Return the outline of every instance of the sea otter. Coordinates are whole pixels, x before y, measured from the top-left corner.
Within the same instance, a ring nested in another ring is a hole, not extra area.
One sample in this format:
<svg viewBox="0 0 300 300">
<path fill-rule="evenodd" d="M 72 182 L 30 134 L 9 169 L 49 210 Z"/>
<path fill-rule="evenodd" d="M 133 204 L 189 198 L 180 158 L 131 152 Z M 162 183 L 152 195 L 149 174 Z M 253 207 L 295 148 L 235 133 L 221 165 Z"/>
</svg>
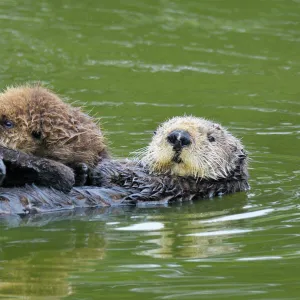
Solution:
<svg viewBox="0 0 300 300">
<path fill-rule="evenodd" d="M 85 183 L 87 168 L 92 168 L 96 166 L 102 158 L 108 157 L 107 146 L 101 130 L 93 118 L 84 113 L 78 108 L 73 107 L 61 100 L 58 96 L 48 89 L 37 84 L 35 85 L 26 85 L 7 88 L 4 92 L 0 94 L 0 145 L 8 148 L 17 150 L 32 155 L 46 159 L 50 159 L 72 167 L 75 171 L 76 175 L 76 184 L 79 185 Z M 62 190 L 66 190 L 70 187 L 70 183 L 66 187 L 62 185 Z M 58 187 L 59 182 L 54 186 Z M 59 166 L 56 162 L 55 167 Z M 52 164 L 49 160 L 48 164 Z M 41 180 L 38 183 L 45 181 Z"/>
<path fill-rule="evenodd" d="M 107 149 L 103 134 L 93 118 L 84 113 L 78 108 L 73 107 L 60 99 L 59 97 L 48 89 L 37 84 L 6 88 L 4 92 L 0 94 L 0 145 L 45 158 L 49 158 L 67 164 L 75 165 L 79 163 L 84 163 L 93 168 L 99 162 L 99 158 L 107 157 Z"/>
<path fill-rule="evenodd" d="M 206 198 L 235 192 L 249 190 L 248 184 L 247 155 L 240 141 L 219 124 L 200 118 L 184 116 L 185 117 L 175 117 L 159 126 L 150 143 L 147 147 L 136 152 L 136 158 L 132 160 L 120 161 L 104 160 L 93 170 L 91 184 L 101 186 L 124 186 L 138 191 L 125 198 L 130 201 L 134 199 L 141 200 L 150 200 L 169 199 L 169 201 L 182 200 L 189 200 L 195 197 Z"/>
<path fill-rule="evenodd" d="M 247 165 L 247 155 L 240 141 L 220 125 L 201 118 L 191 117 L 175 117 L 159 126 L 149 145 L 136 153 L 136 158 L 131 160 L 118 160 L 105 159 L 92 169 L 89 180 L 90 186 L 73 188 L 69 194 L 63 194 L 57 190 L 31 186 L 15 189 L 4 188 L 0 189 L 0 212 L 11 211 L 12 207 L 21 214 L 22 209 L 28 213 L 35 211 L 45 211 L 78 207 L 88 207 L 146 203 L 151 204 L 164 204 L 176 201 L 187 201 L 197 198 L 207 198 L 249 189 Z"/>
</svg>

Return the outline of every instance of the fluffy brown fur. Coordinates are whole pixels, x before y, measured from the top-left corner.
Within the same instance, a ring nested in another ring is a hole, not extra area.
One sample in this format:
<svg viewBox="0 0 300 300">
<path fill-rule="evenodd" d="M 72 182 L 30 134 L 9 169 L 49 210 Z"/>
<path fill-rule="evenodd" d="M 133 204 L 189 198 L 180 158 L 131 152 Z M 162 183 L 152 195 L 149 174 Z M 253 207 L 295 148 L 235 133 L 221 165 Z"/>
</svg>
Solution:
<svg viewBox="0 0 300 300">
<path fill-rule="evenodd" d="M 37 85 L 27 86 L 11 87 L 6 89 L 0 96 L 0 145 L 35 155 L 41 157 L 53 159 L 66 164 L 74 165 L 78 163 L 85 163 L 92 167 L 96 165 L 101 157 L 107 157 L 106 143 L 100 129 L 94 120 L 79 109 L 72 106 L 64 102 L 55 94 L 46 88 Z"/>
</svg>

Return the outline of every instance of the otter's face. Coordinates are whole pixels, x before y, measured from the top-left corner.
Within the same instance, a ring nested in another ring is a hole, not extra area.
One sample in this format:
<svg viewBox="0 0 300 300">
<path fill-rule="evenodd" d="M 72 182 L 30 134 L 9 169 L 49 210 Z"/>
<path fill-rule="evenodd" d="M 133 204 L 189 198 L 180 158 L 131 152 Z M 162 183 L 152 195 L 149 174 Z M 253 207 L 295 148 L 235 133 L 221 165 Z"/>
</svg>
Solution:
<svg viewBox="0 0 300 300">
<path fill-rule="evenodd" d="M 26 107 L 27 105 L 20 99 L 16 100 L 5 96 L 3 93 L 0 97 L 0 145 L 13 149 L 21 150 L 21 151 L 29 153 L 33 153 L 38 146 L 39 142 L 38 136 L 38 132 L 33 129 L 31 125 Z"/>
<path fill-rule="evenodd" d="M 219 125 L 201 118 L 189 117 L 175 117 L 164 123 L 158 128 L 151 142 L 145 151 L 140 152 L 142 156 L 141 160 L 142 164 L 146 166 L 154 173 L 164 173 L 181 176 L 188 176 L 199 177 L 207 179 L 218 179 L 227 177 L 231 172 L 237 168 L 246 157 L 241 144 L 238 139 L 233 136 Z"/>
<path fill-rule="evenodd" d="M 60 161 L 66 164 L 74 165 L 78 163 L 85 163 L 92 166 L 98 163 L 100 156 L 107 156 L 105 141 L 100 129 L 92 118 L 82 112 L 79 108 L 73 107 L 63 101 L 55 94 L 49 90 L 38 85 L 30 86 L 24 86 L 8 88 L 0 95 L 0 145 L 35 155 Z"/>
</svg>

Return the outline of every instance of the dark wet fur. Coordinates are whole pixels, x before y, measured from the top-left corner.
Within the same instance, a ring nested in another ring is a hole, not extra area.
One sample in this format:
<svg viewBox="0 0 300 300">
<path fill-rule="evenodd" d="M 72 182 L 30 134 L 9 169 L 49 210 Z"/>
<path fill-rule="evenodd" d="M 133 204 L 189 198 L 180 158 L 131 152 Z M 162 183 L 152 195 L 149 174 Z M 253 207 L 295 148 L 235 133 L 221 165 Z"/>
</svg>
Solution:
<svg viewBox="0 0 300 300">
<path fill-rule="evenodd" d="M 129 203 L 121 201 L 129 194 L 129 191 L 120 187 L 116 187 L 109 189 L 102 187 L 101 188 L 95 187 L 88 187 L 74 188 L 67 194 L 52 188 L 40 187 L 33 185 L 26 185 L 25 187 L 7 188 L 0 188 L 0 214 L 18 214 L 23 215 L 39 213 L 54 212 L 64 210 L 68 210 L 76 208 L 86 208 L 105 207 L 126 205 Z"/>
<path fill-rule="evenodd" d="M 0 168 L 1 170 L 0 175 L 2 186 L 11 187 L 23 186 L 26 184 L 35 184 L 41 186 L 50 186 L 58 190 L 65 192 L 69 192 L 75 184 L 75 179 L 73 170 L 65 165 L 59 162 L 43 158 L 41 158 L 28 154 L 3 147 L 0 147 L 0 151 L 2 159 L 1 164 L 5 163 L 5 168 Z"/>
<path fill-rule="evenodd" d="M 245 161 L 241 160 L 239 165 L 227 178 L 218 180 L 208 180 L 199 178 L 174 176 L 168 174 L 162 175 L 149 174 L 148 170 L 144 169 L 143 167 L 132 162 L 126 161 L 122 162 L 109 160 L 105 160 L 99 164 L 93 172 L 92 177 L 91 185 L 104 186 L 108 187 L 121 186 L 129 190 L 131 194 L 124 200 L 149 201 L 158 201 L 162 200 L 170 202 L 179 201 L 189 201 L 195 198 L 210 198 L 240 191 L 245 191 L 249 189 L 248 178 L 248 174 Z"/>
<path fill-rule="evenodd" d="M 97 207 L 131 205 L 164 205 L 174 202 L 182 202 L 202 198 L 210 198 L 240 191 L 245 191 L 249 189 L 246 162 L 244 158 L 240 158 L 240 164 L 227 178 L 218 180 L 206 180 L 199 178 L 172 176 L 168 174 L 161 175 L 149 174 L 148 170 L 130 161 L 123 161 L 103 160 L 91 173 L 89 179 L 89 186 L 75 187 L 68 192 L 74 181 L 74 175 L 70 168 L 54 161 L 39 158 L 8 149 L 4 154 L 4 161 L 12 173 L 5 180 L 6 186 L 25 184 L 29 182 L 40 185 L 29 185 L 13 188 L 6 187 L 0 188 L 0 214 L 27 214 L 72 209 L 79 207 Z M 13 176 L 15 168 L 19 168 L 26 176 Z M 46 187 L 48 186 L 57 187 L 57 189 Z"/>
</svg>

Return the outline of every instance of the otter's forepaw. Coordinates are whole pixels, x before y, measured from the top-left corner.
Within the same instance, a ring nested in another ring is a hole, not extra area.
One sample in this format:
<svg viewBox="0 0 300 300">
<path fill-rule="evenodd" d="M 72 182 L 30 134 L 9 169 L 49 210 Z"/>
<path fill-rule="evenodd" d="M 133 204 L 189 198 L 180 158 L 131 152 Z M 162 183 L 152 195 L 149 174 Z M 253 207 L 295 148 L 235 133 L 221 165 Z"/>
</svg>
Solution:
<svg viewBox="0 0 300 300">
<path fill-rule="evenodd" d="M 2 159 L 0 159 L 0 186 L 2 186 L 2 184 L 5 178 L 6 174 L 6 167 Z"/>
<path fill-rule="evenodd" d="M 74 166 L 73 167 L 74 172 L 75 176 L 75 186 L 82 186 L 86 184 L 88 179 L 89 173 L 89 167 L 84 163 L 80 163 Z"/>
</svg>

